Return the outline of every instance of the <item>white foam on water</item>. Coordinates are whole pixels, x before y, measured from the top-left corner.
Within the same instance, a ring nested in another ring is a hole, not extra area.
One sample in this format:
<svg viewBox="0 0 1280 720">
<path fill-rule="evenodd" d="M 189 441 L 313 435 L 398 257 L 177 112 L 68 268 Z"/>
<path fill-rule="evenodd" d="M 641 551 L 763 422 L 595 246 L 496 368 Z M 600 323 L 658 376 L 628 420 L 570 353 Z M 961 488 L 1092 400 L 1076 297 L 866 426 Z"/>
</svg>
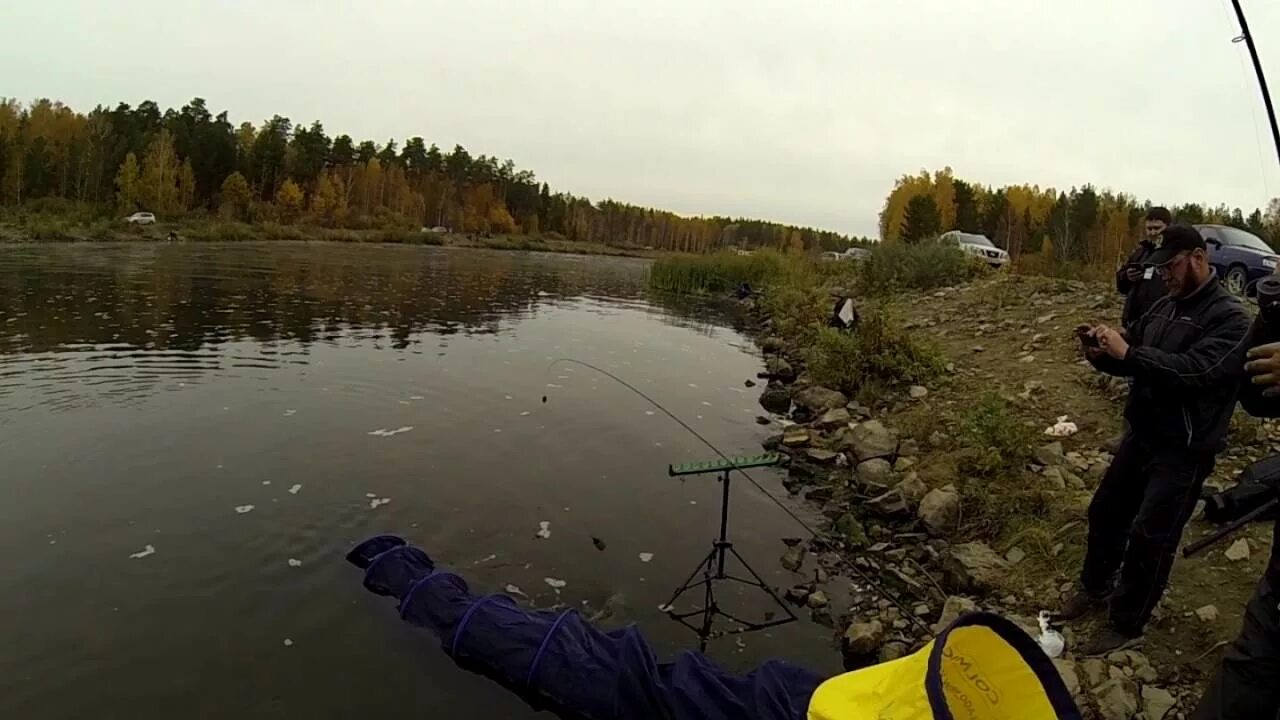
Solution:
<svg viewBox="0 0 1280 720">
<path fill-rule="evenodd" d="M 269 486 L 271 483 L 271 481 L 269 480 L 263 480 L 261 484 L 265 486 Z"/>
<path fill-rule="evenodd" d="M 650 410 L 646 410 L 644 415 L 651 416 L 655 415 L 655 411 Z"/>
<path fill-rule="evenodd" d="M 502 429 L 500 428 L 496 428 L 492 431 L 495 433 L 501 433 L 502 431 Z"/>
<path fill-rule="evenodd" d="M 483 558 L 472 563 L 474 567 L 491 561 L 497 558 L 497 554 L 491 554 Z"/>
<path fill-rule="evenodd" d="M 412 400 L 416 401 L 417 400 L 421 400 L 425 399 L 424 396 L 420 395 L 411 395 L 409 399 Z"/>
<path fill-rule="evenodd" d="M 540 529 L 536 532 L 536 537 L 540 539 L 547 539 L 551 538 L 550 521 L 540 521 L 539 524 Z"/>
<path fill-rule="evenodd" d="M 378 496 L 374 493 L 366 493 L 365 496 L 367 498 L 375 498 Z"/>
<path fill-rule="evenodd" d="M 410 431 L 414 429 L 413 426 L 403 426 L 392 430 L 382 429 L 373 430 L 367 433 L 369 435 L 383 437 L 389 437 Z"/>
<path fill-rule="evenodd" d="M 283 645 L 286 647 L 290 647 L 294 644 L 292 640 L 290 638 L 287 638 L 283 639 Z"/>
<path fill-rule="evenodd" d="M 704 406 L 711 407 L 711 403 L 707 401 L 703 401 L 700 403 Z"/>
<path fill-rule="evenodd" d="M 688 383 L 687 386 L 690 388 L 696 389 L 698 387 L 696 384 L 692 383 Z"/>
<path fill-rule="evenodd" d="M 235 512 L 239 514 L 244 514 L 252 511 L 255 507 L 254 505 L 251 504 L 247 505 L 235 506 Z"/>
<path fill-rule="evenodd" d="M 513 396 L 509 395 L 506 395 L 505 398 L 507 400 L 512 400 L 514 399 Z"/>
<path fill-rule="evenodd" d="M 543 579 L 546 584 L 557 591 L 567 586 L 567 582 L 562 580 L 550 577 L 547 577 Z"/>
<path fill-rule="evenodd" d="M 563 387 L 561 386 L 553 383 L 550 383 L 546 384 L 546 388 L 559 389 Z"/>
<path fill-rule="evenodd" d="M 287 562 L 290 567 L 301 567 L 303 561 L 293 558 L 289 558 Z"/>
<path fill-rule="evenodd" d="M 129 558 L 134 559 L 143 558 L 156 553 L 156 549 L 153 545 L 147 544 L 144 549 L 138 552 L 129 554 Z"/>
<path fill-rule="evenodd" d="M 655 554 L 648 552 L 641 552 L 638 556 L 640 561 L 643 563 L 649 563 L 653 558 Z"/>
<path fill-rule="evenodd" d="M 295 495 L 301 490 L 302 486 L 301 484 L 293 484 L 288 490 L 289 493 Z"/>
<path fill-rule="evenodd" d="M 519 587 L 513 584 L 508 584 L 504 587 L 504 591 L 509 594 L 518 596 L 523 597 L 529 597 Z"/>
<path fill-rule="evenodd" d="M 520 413 L 520 416 L 528 416 L 532 413 L 529 411 L 524 411 Z"/>
<path fill-rule="evenodd" d="M 283 417 L 288 417 L 292 416 L 296 414 L 296 409 L 286 409 L 283 413 Z"/>
<path fill-rule="evenodd" d="M 388 504 L 392 500 L 389 498 L 375 498 L 370 500 L 370 509 L 375 509 L 382 505 Z"/>
</svg>

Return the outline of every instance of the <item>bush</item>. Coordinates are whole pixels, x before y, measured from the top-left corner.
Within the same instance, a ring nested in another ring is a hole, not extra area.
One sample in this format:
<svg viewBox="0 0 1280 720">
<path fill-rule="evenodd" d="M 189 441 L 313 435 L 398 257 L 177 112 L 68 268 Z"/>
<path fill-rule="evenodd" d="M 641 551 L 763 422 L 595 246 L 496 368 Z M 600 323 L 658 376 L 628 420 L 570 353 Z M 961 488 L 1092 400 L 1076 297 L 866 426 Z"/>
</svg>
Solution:
<svg viewBox="0 0 1280 720">
<path fill-rule="evenodd" d="M 961 419 L 960 436 L 967 447 L 959 468 L 965 473 L 985 477 L 992 477 L 1020 470 L 1031 457 L 1037 437 L 1035 430 L 1022 422 L 1009 402 L 993 392 L 985 392 Z"/>
<path fill-rule="evenodd" d="M 986 264 L 954 247 L 932 242 L 924 242 L 916 244 L 896 243 L 881 243 L 872 249 L 870 257 L 858 262 L 858 288 L 866 294 L 884 294 L 906 290 L 926 290 L 963 283 L 988 270 Z"/>
<path fill-rule="evenodd" d="M 1015 273 L 1026 275 L 1037 275 L 1065 279 L 1112 283 L 1114 276 L 1114 267 L 1104 264 L 1096 264 L 1079 261 L 1063 261 L 1038 253 L 1020 255 L 1011 267 Z"/>
<path fill-rule="evenodd" d="M 892 324 L 882 315 L 865 313 L 852 332 L 823 327 L 816 334 L 815 342 L 805 352 L 809 373 L 816 383 L 840 390 L 848 395 L 868 398 L 878 395 L 890 387 L 924 382 L 940 374 L 944 365 L 942 356 L 936 349 L 921 342 Z"/>
<path fill-rule="evenodd" d="M 706 255 L 681 254 L 664 256 L 655 261 L 650 269 L 649 282 L 652 287 L 663 291 L 705 294 L 729 293 L 745 281 L 758 289 L 775 284 L 797 268 L 798 261 L 773 251 L 761 250 L 749 255 L 741 255 L 734 252 L 722 252 Z"/>
</svg>

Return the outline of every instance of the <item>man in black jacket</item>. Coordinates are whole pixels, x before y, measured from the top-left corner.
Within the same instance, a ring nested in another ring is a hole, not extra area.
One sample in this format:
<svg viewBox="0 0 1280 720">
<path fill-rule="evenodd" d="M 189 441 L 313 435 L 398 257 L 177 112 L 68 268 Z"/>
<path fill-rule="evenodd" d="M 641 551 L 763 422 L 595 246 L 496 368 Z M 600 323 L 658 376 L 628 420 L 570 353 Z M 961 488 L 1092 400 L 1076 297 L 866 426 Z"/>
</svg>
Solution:
<svg viewBox="0 0 1280 720">
<path fill-rule="evenodd" d="M 1280 520 L 1274 532 L 1269 563 L 1246 608 L 1240 634 L 1223 655 L 1220 665 L 1192 716 L 1191 720 L 1245 720 L 1280 718 L 1280 576 Z M 1240 400 L 1244 410 L 1257 417 L 1280 417 L 1280 328 L 1270 324 L 1260 315 L 1250 332 L 1247 370 L 1248 376 L 1241 385 Z"/>
<path fill-rule="evenodd" d="M 1127 329 L 1147 312 L 1155 302 L 1164 296 L 1167 291 L 1164 280 L 1155 271 L 1150 259 L 1165 228 L 1172 224 L 1172 216 L 1168 209 L 1157 206 L 1149 209 L 1145 216 L 1145 236 L 1138 244 L 1124 265 L 1116 272 L 1116 285 L 1118 292 L 1126 296 L 1121 318 L 1121 327 Z"/>
<path fill-rule="evenodd" d="M 1134 378 L 1124 415 L 1130 426 L 1089 507 L 1088 545 L 1078 593 L 1064 604 L 1061 618 L 1076 619 L 1109 599 L 1109 624 L 1082 650 L 1086 654 L 1100 654 L 1125 646 L 1140 635 L 1165 587 L 1182 530 L 1193 512 L 1201 488 L 1223 446 L 1243 365 L 1250 316 L 1240 302 L 1221 287 L 1208 261 L 1205 242 L 1195 229 L 1184 224 L 1167 227 L 1148 259 L 1167 286 L 1169 295 L 1159 300 L 1124 334 L 1102 324 L 1084 334 L 1086 358 L 1098 369 L 1109 374 Z"/>
</svg>

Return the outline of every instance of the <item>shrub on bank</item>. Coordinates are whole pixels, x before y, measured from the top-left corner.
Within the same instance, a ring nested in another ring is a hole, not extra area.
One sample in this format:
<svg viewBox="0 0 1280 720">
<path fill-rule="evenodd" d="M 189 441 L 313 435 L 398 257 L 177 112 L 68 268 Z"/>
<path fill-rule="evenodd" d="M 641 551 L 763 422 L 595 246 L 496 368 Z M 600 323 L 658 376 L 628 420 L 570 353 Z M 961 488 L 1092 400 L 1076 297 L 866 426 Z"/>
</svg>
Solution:
<svg viewBox="0 0 1280 720">
<path fill-rule="evenodd" d="M 924 383 L 941 373 L 944 365 L 943 357 L 939 351 L 897 327 L 880 313 L 864 313 L 858 325 L 851 332 L 824 327 L 817 331 L 814 342 L 806 348 L 805 357 L 810 376 L 817 384 L 841 390 L 847 395 L 868 400 L 895 386 Z"/>
<path fill-rule="evenodd" d="M 703 294 L 719 294 L 731 292 L 745 281 L 757 289 L 773 285 L 793 270 L 802 260 L 788 257 L 772 250 L 761 250 L 746 256 L 727 251 L 704 255 L 686 254 L 664 256 L 655 261 L 650 270 L 649 282 L 652 287 L 663 291 Z"/>
<path fill-rule="evenodd" d="M 966 282 L 989 270 L 984 263 L 954 247 L 932 242 L 924 242 L 916 244 L 896 243 L 881 243 L 871 250 L 870 256 L 858 263 L 858 287 L 863 293 L 876 295 L 909 290 L 928 290 Z"/>
</svg>

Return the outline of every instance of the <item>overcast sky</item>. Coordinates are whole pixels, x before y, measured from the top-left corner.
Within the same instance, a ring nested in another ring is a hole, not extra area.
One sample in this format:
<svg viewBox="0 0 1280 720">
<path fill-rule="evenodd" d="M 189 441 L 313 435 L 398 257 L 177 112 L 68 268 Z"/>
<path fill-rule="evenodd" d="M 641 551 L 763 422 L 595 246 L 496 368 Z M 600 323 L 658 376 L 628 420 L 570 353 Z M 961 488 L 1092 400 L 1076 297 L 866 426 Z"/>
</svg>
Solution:
<svg viewBox="0 0 1280 720">
<path fill-rule="evenodd" d="M 384 140 L 420 135 L 446 149 L 459 142 L 472 152 L 509 157 L 558 189 L 694 214 L 749 216 L 875 235 L 879 209 L 896 176 L 951 165 L 959 177 L 989 184 L 1028 182 L 1063 188 L 1088 182 L 1168 203 L 1195 201 L 1255 207 L 1280 190 L 1280 169 L 1243 44 L 1230 44 L 1236 32 L 1228 0 L 941 0 L 793 2 L 678 0 L 349 1 L 323 0 L 8 0 L 0 5 L 0 96 L 57 98 L 77 108 L 153 99 L 166 108 L 200 95 L 237 122 L 282 114 L 299 123 L 320 119 L 329 133 Z M 1254 34 L 1280 95 L 1280 1 L 1244 0 Z"/>
</svg>

